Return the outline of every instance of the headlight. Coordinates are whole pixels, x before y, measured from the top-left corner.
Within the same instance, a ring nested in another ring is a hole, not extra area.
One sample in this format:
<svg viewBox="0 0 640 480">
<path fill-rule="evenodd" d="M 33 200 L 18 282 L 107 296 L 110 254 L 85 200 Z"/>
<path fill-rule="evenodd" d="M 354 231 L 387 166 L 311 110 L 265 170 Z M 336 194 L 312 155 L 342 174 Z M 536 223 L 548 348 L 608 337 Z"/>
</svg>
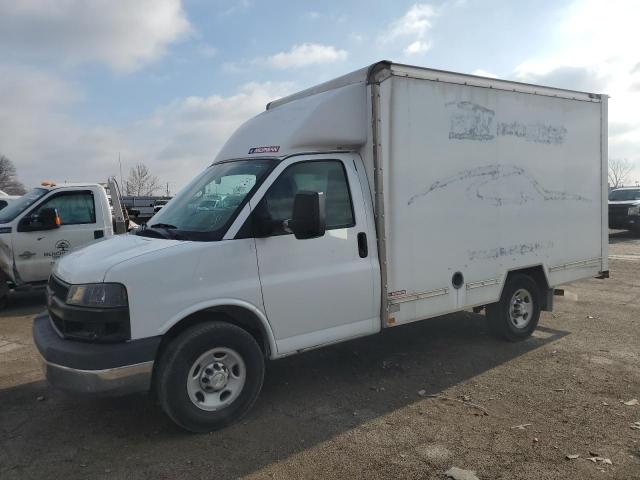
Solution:
<svg viewBox="0 0 640 480">
<path fill-rule="evenodd" d="M 124 307 L 128 307 L 128 302 L 126 289 L 123 285 L 115 283 L 95 283 L 97 284 L 71 285 L 69 289 L 66 301 L 66 304 L 90 307 L 101 307 L 105 308 Z"/>
<path fill-rule="evenodd" d="M 638 206 L 633 206 L 628 209 L 628 215 L 631 216 L 635 216 L 640 215 L 640 205 Z"/>
</svg>

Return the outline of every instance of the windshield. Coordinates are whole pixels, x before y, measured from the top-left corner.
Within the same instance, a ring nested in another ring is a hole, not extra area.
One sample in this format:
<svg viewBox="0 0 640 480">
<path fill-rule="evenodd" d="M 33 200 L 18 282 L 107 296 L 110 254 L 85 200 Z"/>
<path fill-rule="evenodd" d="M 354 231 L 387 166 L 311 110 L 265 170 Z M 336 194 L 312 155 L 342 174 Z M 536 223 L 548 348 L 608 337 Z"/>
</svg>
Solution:
<svg viewBox="0 0 640 480">
<path fill-rule="evenodd" d="M 7 223 L 11 221 L 33 204 L 39 199 L 47 193 L 48 189 L 36 188 L 12 202 L 6 207 L 0 211 L 0 223 Z"/>
<path fill-rule="evenodd" d="M 148 229 L 164 231 L 164 237 L 192 240 L 220 240 L 228 226 L 250 195 L 257 187 L 275 163 L 272 159 L 262 159 L 260 160 L 245 160 L 214 164 L 197 177 L 148 221 Z M 143 229 L 139 234 L 146 235 L 150 234 Z"/>
<path fill-rule="evenodd" d="M 640 189 L 627 189 L 623 190 L 614 190 L 609 193 L 609 201 L 627 201 L 640 200 Z"/>
</svg>

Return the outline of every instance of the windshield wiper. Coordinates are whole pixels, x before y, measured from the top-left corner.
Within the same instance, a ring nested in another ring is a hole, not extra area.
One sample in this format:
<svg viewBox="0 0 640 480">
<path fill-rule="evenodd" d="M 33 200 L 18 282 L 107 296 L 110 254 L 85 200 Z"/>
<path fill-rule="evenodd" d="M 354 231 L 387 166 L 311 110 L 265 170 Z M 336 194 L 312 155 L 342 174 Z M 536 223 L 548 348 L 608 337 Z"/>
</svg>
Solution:
<svg viewBox="0 0 640 480">
<path fill-rule="evenodd" d="M 135 234 L 142 236 L 160 238 L 181 240 L 182 236 L 172 230 L 177 230 L 176 226 L 169 224 L 162 223 L 158 223 L 150 226 L 143 225 L 142 228 Z"/>
<path fill-rule="evenodd" d="M 163 223 L 156 223 L 152 225 L 150 225 L 150 228 L 156 228 L 173 229 L 177 229 L 177 227 L 175 225 Z"/>
</svg>

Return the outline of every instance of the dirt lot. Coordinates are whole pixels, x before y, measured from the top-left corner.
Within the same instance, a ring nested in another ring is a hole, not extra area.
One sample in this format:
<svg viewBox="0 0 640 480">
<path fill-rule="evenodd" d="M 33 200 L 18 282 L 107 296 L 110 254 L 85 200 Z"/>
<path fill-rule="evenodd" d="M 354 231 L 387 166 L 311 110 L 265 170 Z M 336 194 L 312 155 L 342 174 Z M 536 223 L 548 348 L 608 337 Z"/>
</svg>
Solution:
<svg viewBox="0 0 640 480">
<path fill-rule="evenodd" d="M 620 231 L 611 235 L 611 280 L 587 280 L 567 287 L 568 296 L 557 299 L 555 314 L 545 313 L 535 337 L 521 344 L 507 344 L 489 337 L 481 314 L 458 314 L 391 330 L 380 335 L 270 363 L 262 395 L 246 420 L 224 431 L 206 435 L 189 435 L 176 428 L 146 396 L 93 400 L 70 397 L 46 387 L 39 372 L 30 334 L 32 316 L 43 308 L 41 295 L 19 296 L 0 316 L 0 475 L 1 479 L 46 478 L 167 478 L 393 478 L 444 478 L 444 472 L 453 466 L 476 471 L 480 479 L 580 479 L 597 478 L 640 479 L 640 431 L 630 427 L 640 420 L 640 406 L 620 403 L 640 398 L 640 240 Z M 611 465 L 587 460 L 597 455 L 611 460 Z M 581 456 L 570 461 L 565 456 L 575 454 Z"/>
</svg>

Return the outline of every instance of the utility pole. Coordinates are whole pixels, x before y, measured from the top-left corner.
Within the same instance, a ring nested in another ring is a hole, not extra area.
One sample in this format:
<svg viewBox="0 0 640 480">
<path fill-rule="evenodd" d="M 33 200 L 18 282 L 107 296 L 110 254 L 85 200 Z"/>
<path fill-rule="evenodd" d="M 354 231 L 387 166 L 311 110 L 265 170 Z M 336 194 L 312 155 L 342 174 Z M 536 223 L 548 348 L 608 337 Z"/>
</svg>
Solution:
<svg viewBox="0 0 640 480">
<path fill-rule="evenodd" d="M 166 195 L 167 197 L 170 196 L 169 183 L 168 181 L 166 184 Z"/>
</svg>

